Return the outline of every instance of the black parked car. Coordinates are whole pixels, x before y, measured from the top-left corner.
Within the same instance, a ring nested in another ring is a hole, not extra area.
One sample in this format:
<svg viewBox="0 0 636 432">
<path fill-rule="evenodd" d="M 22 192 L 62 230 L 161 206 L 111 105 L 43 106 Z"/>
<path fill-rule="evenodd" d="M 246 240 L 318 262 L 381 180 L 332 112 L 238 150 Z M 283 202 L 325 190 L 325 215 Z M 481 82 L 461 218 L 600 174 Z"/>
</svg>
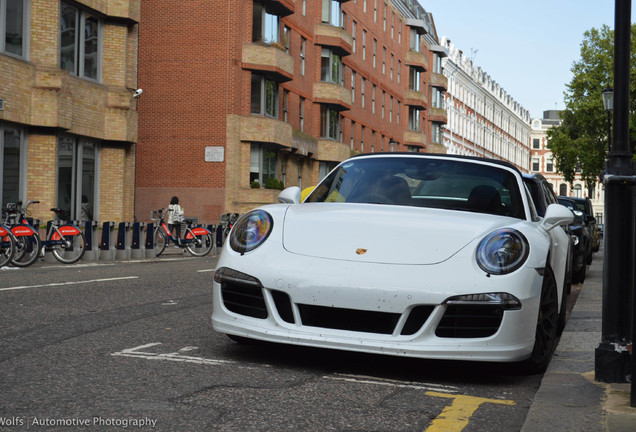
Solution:
<svg viewBox="0 0 636 432">
<path fill-rule="evenodd" d="M 576 202 L 578 209 L 584 212 L 586 217 L 587 222 L 590 227 L 592 232 L 593 238 L 592 246 L 593 252 L 597 252 L 600 247 L 600 242 L 601 236 L 599 230 L 597 226 L 597 222 L 595 218 L 592 204 L 589 198 L 579 198 L 569 197 Z M 591 255 L 588 264 L 591 264 Z"/>
<path fill-rule="evenodd" d="M 572 262 L 572 283 L 582 283 L 586 275 L 586 266 L 591 260 L 593 249 L 593 235 L 584 212 L 578 209 L 577 203 L 569 197 L 558 196 L 559 203 L 570 209 L 574 214 L 574 222 L 568 226 L 568 231 L 573 239 Z"/>
</svg>

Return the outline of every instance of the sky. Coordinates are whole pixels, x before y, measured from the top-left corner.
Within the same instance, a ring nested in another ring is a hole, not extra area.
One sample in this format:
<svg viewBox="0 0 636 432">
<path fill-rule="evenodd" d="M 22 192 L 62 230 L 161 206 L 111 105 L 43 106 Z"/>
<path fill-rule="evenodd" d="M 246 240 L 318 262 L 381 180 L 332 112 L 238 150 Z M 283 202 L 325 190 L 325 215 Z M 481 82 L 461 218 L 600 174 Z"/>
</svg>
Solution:
<svg viewBox="0 0 636 432">
<path fill-rule="evenodd" d="M 580 47 L 586 30 L 600 27 L 605 24 L 614 29 L 614 18 L 615 0 L 536 0 L 529 2 L 518 0 L 418 0 L 423 8 L 432 14 L 439 39 L 445 36 L 468 57 L 472 56 L 474 65 L 479 67 L 504 88 L 507 93 L 529 111 L 532 118 L 542 117 L 545 110 L 565 109 L 563 94 L 572 78 L 571 65 L 580 59 Z M 636 15 L 632 6 L 632 24 Z"/>
</svg>

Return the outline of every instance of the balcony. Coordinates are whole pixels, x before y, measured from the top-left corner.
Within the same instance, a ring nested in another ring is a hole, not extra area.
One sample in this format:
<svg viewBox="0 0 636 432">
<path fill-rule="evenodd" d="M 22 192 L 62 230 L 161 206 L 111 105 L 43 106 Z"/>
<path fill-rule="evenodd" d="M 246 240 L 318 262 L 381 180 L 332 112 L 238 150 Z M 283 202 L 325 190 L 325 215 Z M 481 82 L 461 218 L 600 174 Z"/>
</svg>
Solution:
<svg viewBox="0 0 636 432">
<path fill-rule="evenodd" d="M 431 73 L 430 76 L 430 85 L 436 87 L 442 88 L 445 90 L 449 89 L 448 88 L 448 79 L 445 75 L 436 73 Z"/>
<path fill-rule="evenodd" d="M 275 45 L 268 45 L 256 43 L 243 44 L 242 53 L 242 68 L 262 72 L 275 81 L 280 82 L 285 82 L 293 79 L 294 67 L 293 58 L 279 47 Z"/>
<path fill-rule="evenodd" d="M 426 136 L 423 132 L 408 130 L 404 131 L 403 139 L 404 141 L 402 144 L 406 146 L 418 146 L 424 148 L 426 148 L 427 143 Z"/>
<path fill-rule="evenodd" d="M 273 13 L 282 17 L 295 13 L 295 7 L 294 0 L 266 0 L 265 3 L 272 9 L 270 9 Z"/>
<path fill-rule="evenodd" d="M 318 152 L 316 158 L 321 161 L 329 161 L 340 162 L 350 157 L 351 155 L 350 147 L 347 145 L 338 141 L 331 140 L 327 139 L 318 139 Z"/>
<path fill-rule="evenodd" d="M 428 99 L 425 93 L 419 91 L 411 90 L 406 90 L 404 96 L 404 104 L 406 105 L 419 107 L 424 109 L 428 108 Z"/>
<path fill-rule="evenodd" d="M 239 136 L 241 141 L 248 142 L 261 142 L 275 144 L 285 147 L 292 148 L 292 129 L 291 125 L 276 119 L 262 116 L 240 116 Z"/>
<path fill-rule="evenodd" d="M 420 52 L 412 51 L 414 50 L 409 50 L 406 54 L 405 60 L 405 64 L 412 67 L 416 68 L 421 71 L 425 71 L 429 69 L 429 65 L 428 60 L 425 54 Z"/>
<path fill-rule="evenodd" d="M 433 107 L 428 110 L 427 115 L 428 113 L 427 118 L 429 121 L 441 123 L 448 123 L 447 112 L 445 109 L 441 108 L 435 108 Z"/>
<path fill-rule="evenodd" d="M 317 24 L 314 28 L 314 44 L 333 47 L 337 54 L 344 56 L 352 54 L 352 50 L 353 40 L 352 35 L 342 28 L 327 24 Z"/>
<path fill-rule="evenodd" d="M 313 95 L 314 102 L 329 104 L 336 107 L 336 109 L 343 110 L 349 110 L 351 107 L 352 101 L 351 91 L 338 84 L 328 82 L 324 82 L 315 82 L 313 86 Z"/>
</svg>

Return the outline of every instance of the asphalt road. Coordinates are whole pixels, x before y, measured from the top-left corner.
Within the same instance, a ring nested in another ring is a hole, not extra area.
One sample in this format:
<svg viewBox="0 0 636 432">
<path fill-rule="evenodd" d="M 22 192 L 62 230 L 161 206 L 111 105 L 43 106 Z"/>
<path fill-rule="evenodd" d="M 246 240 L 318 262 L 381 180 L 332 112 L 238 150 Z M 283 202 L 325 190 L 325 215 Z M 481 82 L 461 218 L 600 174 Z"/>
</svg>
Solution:
<svg viewBox="0 0 636 432">
<path fill-rule="evenodd" d="M 216 257 L 197 258 L 174 255 L 150 261 L 62 265 L 39 263 L 27 269 L 0 269 L 0 431 L 43 430 L 271 431 L 519 431 L 541 380 L 541 375 L 526 375 L 509 365 L 421 360 L 264 344 L 242 345 L 212 330 L 210 323 L 212 274 Z"/>
</svg>

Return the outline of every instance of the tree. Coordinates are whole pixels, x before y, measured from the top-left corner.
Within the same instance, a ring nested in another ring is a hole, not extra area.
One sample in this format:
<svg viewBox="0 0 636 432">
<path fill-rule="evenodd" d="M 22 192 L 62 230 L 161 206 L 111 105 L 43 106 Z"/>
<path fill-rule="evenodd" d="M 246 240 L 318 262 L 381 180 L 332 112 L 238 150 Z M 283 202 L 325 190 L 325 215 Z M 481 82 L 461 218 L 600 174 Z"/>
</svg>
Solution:
<svg viewBox="0 0 636 432">
<path fill-rule="evenodd" d="M 566 109 L 561 114 L 562 124 L 548 131 L 549 147 L 553 154 L 557 170 L 562 173 L 566 181 L 572 183 L 578 171 L 588 187 L 593 187 L 604 167 L 607 156 L 608 142 L 607 114 L 604 110 L 601 93 L 607 85 L 613 86 L 614 31 L 605 25 L 599 30 L 594 28 L 585 32 L 581 48 L 581 59 L 572 65 L 573 78 L 567 86 L 564 95 Z M 630 95 L 630 134 L 632 145 L 636 136 L 636 131 L 632 125 L 636 125 L 636 63 L 634 54 L 636 45 L 636 25 L 632 25 L 632 47 Z"/>
</svg>

